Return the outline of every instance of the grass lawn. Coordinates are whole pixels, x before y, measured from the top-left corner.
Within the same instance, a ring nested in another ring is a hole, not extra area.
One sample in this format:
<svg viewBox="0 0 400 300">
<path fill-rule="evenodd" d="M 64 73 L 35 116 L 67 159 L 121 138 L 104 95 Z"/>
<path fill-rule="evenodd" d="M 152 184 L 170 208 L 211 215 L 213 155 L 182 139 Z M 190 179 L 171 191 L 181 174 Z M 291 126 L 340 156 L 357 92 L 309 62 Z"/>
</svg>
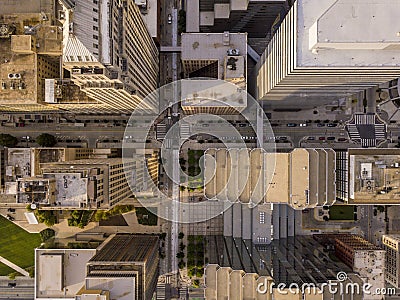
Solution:
<svg viewBox="0 0 400 300">
<path fill-rule="evenodd" d="M 14 272 L 15 270 L 2 263 L 0 263 L 0 276 L 5 276 L 9 274 Z"/>
<path fill-rule="evenodd" d="M 354 220 L 354 206 L 352 205 L 334 205 L 329 208 L 329 218 L 332 220 Z"/>
<path fill-rule="evenodd" d="M 41 244 L 40 234 L 32 234 L 27 232 L 18 226 L 9 221 L 5 217 L 0 216 L 0 255 L 14 263 L 22 268 L 26 268 L 34 265 L 34 249 Z M 8 275 L 9 271 L 7 274 L 0 274 L 1 275 Z M 0 270 L 4 270 L 1 267 Z"/>
</svg>

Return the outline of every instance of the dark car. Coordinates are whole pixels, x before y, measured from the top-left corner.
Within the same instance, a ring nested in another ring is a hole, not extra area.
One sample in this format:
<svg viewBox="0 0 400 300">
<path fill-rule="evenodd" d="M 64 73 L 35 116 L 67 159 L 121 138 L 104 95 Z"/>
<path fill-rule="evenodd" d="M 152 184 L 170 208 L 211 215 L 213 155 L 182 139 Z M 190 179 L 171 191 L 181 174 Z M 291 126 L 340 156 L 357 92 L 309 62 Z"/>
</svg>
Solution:
<svg viewBox="0 0 400 300">
<path fill-rule="evenodd" d="M 337 124 L 335 123 L 329 123 L 328 122 L 327 127 L 337 127 Z"/>
<path fill-rule="evenodd" d="M 315 138 L 315 137 L 311 136 L 306 139 L 311 141 L 316 139 Z"/>
<path fill-rule="evenodd" d="M 319 140 L 323 141 L 324 139 L 325 141 L 325 137 L 321 136 L 320 138 L 319 136 Z"/>
<path fill-rule="evenodd" d="M 15 213 L 15 209 L 13 208 L 8 208 L 7 211 L 10 212 Z"/>
<path fill-rule="evenodd" d="M 14 221 L 15 219 L 15 218 L 8 214 L 7 215 L 7 219 L 11 221 Z"/>
<path fill-rule="evenodd" d="M 340 142 L 344 142 L 348 140 L 345 138 L 338 138 L 339 143 Z"/>
<path fill-rule="evenodd" d="M 9 282 L 8 284 L 8 288 L 9 287 L 15 288 L 17 284 L 15 283 L 17 282 Z"/>
<path fill-rule="evenodd" d="M 241 123 L 240 122 L 239 127 L 246 127 L 246 124 L 245 123 Z"/>
<path fill-rule="evenodd" d="M 317 127 L 323 127 L 326 125 L 323 123 L 317 123 Z"/>
<path fill-rule="evenodd" d="M 295 127 L 298 125 L 295 123 L 289 123 L 288 122 L 287 127 Z"/>
<path fill-rule="evenodd" d="M 327 137 L 327 140 L 331 141 L 336 139 L 334 138 L 336 137 Z"/>
</svg>

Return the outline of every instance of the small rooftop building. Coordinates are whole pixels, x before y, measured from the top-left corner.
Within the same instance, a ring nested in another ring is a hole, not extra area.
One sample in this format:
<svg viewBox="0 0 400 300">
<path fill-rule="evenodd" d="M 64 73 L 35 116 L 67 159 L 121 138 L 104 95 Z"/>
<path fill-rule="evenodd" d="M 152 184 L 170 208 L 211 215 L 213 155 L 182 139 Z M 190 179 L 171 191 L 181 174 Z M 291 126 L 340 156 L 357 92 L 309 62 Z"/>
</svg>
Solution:
<svg viewBox="0 0 400 300">
<path fill-rule="evenodd" d="M 195 78 L 218 79 L 222 81 L 208 82 L 186 80 L 182 81 L 182 107 L 186 113 L 193 113 L 197 112 L 204 113 L 209 112 L 217 114 L 232 114 L 240 112 L 247 107 L 247 33 L 235 33 L 225 32 L 208 34 L 202 33 L 182 33 L 182 52 L 181 56 L 184 72 L 186 78 Z M 223 81 L 233 84 L 231 88 L 229 84 L 223 84 Z"/>
<path fill-rule="evenodd" d="M 338 167 L 337 178 L 337 194 L 339 199 L 350 204 L 400 204 L 400 149 L 367 149 L 363 148 L 361 149 L 350 149 L 346 152 L 337 152 L 337 163 Z"/>
</svg>

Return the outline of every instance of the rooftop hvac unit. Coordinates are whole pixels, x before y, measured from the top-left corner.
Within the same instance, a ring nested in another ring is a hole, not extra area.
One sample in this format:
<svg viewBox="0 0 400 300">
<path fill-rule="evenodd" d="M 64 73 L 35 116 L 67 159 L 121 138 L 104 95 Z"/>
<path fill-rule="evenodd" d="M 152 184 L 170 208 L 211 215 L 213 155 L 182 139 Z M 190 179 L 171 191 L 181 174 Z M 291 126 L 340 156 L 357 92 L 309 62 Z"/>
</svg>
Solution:
<svg viewBox="0 0 400 300">
<path fill-rule="evenodd" d="M 147 5 L 147 0 L 135 0 L 135 4 L 139 6 L 142 6 L 144 9 Z"/>
<path fill-rule="evenodd" d="M 62 98 L 62 86 L 60 85 L 56 85 L 54 93 L 57 99 L 58 98 Z"/>
<path fill-rule="evenodd" d="M 79 74 L 83 73 L 82 72 L 80 68 L 73 68 L 72 71 L 73 76 L 74 75 Z"/>
<path fill-rule="evenodd" d="M 228 49 L 227 54 L 231 56 L 236 56 L 240 55 L 240 53 L 239 49 Z"/>
<path fill-rule="evenodd" d="M 65 18 L 65 12 L 61 10 L 58 11 L 59 19 L 60 20 L 64 20 Z"/>
</svg>

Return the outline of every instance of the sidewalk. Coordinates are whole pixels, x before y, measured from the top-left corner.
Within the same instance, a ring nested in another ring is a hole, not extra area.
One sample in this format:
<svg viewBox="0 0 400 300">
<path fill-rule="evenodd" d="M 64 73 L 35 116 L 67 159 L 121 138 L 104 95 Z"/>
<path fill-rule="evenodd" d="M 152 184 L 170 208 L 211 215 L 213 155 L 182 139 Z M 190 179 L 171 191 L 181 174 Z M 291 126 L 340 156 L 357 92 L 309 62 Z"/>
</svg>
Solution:
<svg viewBox="0 0 400 300">
<path fill-rule="evenodd" d="M 25 270 L 18 266 L 1 256 L 0 257 L 0 262 L 6 265 L 20 273 L 24 276 L 29 277 L 29 273 Z"/>
</svg>

